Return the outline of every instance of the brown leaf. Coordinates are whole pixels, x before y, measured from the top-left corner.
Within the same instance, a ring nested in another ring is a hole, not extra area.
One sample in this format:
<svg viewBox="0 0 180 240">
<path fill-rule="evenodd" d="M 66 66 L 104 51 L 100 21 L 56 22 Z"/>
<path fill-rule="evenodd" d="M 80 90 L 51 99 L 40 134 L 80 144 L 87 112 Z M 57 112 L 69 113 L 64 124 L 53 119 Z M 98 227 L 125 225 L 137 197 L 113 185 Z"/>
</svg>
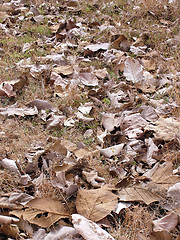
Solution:
<svg viewBox="0 0 180 240">
<path fill-rule="evenodd" d="M 105 179 L 101 177 L 99 177 L 97 172 L 95 171 L 88 172 L 84 171 L 82 171 L 82 174 L 86 181 L 92 185 L 92 186 L 97 188 L 102 186 L 103 184 L 104 186 Z"/>
<path fill-rule="evenodd" d="M 134 187 L 124 188 L 118 192 L 118 195 L 121 201 L 142 201 L 146 203 L 147 205 L 153 202 L 158 201 L 162 198 L 157 194 L 148 190 L 144 189 L 141 187 L 136 186 Z"/>
<path fill-rule="evenodd" d="M 19 238 L 19 232 L 20 234 L 19 228 L 15 225 L 3 225 L 1 226 L 0 227 L 0 232 L 7 236 L 11 237 L 16 239 Z"/>
<path fill-rule="evenodd" d="M 67 75 L 71 75 L 74 71 L 73 67 L 70 65 L 66 65 L 64 66 L 60 66 L 53 68 L 53 71 L 56 73 L 61 74 L 66 76 Z"/>
<path fill-rule="evenodd" d="M 69 213 L 66 211 L 64 206 L 61 202 L 57 200 L 51 199 L 45 198 L 47 199 L 34 199 L 29 202 L 25 205 L 29 208 L 27 208 L 24 210 L 17 211 L 17 210 L 11 212 L 11 214 L 16 216 L 20 218 L 22 215 L 23 217 L 23 218 L 33 224 L 35 224 L 41 227 L 45 227 L 43 228 L 49 227 L 59 220 L 63 218 L 67 218 L 70 217 Z"/>
<path fill-rule="evenodd" d="M 130 45 L 127 38 L 123 35 L 120 35 L 113 43 L 113 47 L 117 49 L 120 49 L 124 51 L 129 51 L 130 47 Z"/>
<path fill-rule="evenodd" d="M 97 86 L 98 84 L 98 80 L 96 76 L 92 73 L 81 73 L 79 76 L 79 78 L 82 84 L 86 85 L 87 86 Z"/>
<path fill-rule="evenodd" d="M 93 221 L 98 221 L 105 217 L 116 207 L 118 202 L 117 197 L 117 196 L 110 191 L 104 187 L 100 187 L 102 188 L 94 190 L 89 190 L 79 189 L 78 192 L 76 202 L 76 208 L 78 213 Z"/>
<path fill-rule="evenodd" d="M 33 106 L 37 107 L 38 110 L 54 110 L 54 108 L 48 101 L 39 99 L 36 99 L 32 101 L 27 104 L 27 106 L 31 107 L 35 107 Z"/>
</svg>

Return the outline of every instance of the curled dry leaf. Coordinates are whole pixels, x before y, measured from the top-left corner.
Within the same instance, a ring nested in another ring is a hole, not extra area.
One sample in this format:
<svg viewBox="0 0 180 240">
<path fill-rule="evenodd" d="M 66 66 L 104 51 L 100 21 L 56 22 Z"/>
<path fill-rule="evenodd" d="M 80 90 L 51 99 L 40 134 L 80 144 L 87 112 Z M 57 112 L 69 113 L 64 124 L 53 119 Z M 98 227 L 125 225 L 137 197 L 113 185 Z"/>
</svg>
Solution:
<svg viewBox="0 0 180 240">
<path fill-rule="evenodd" d="M 37 115 L 38 113 L 38 111 L 36 107 L 32 108 L 26 108 L 28 107 L 23 108 L 19 108 L 15 106 L 17 105 L 15 104 L 13 105 L 12 105 L 8 107 L 4 108 L 0 108 L 0 115 L 7 116 L 13 116 L 15 115 L 25 117 L 23 116 L 28 116 Z"/>
<path fill-rule="evenodd" d="M 116 115 L 112 113 L 104 113 L 102 119 L 102 124 L 105 129 L 110 132 L 114 130 L 114 128 L 120 126 L 121 120 L 120 118 L 116 117 Z"/>
<path fill-rule="evenodd" d="M 128 57 L 125 62 L 124 75 L 128 81 L 132 81 L 134 83 L 141 82 L 143 78 L 143 73 L 142 66 L 139 62 L 139 61 L 130 57 Z"/>
<path fill-rule="evenodd" d="M 9 224 L 11 225 L 4 225 L 0 226 L 0 233 L 3 233 L 5 235 L 15 239 L 17 239 L 21 236 L 19 236 L 20 232 L 18 226 L 13 224 Z"/>
<path fill-rule="evenodd" d="M 154 136 L 159 139 L 162 139 L 166 141 L 170 141 L 174 139 L 177 136 L 175 135 L 180 133 L 180 122 L 172 118 L 164 118 L 160 117 L 156 122 L 153 122 L 149 124 L 149 125 L 145 127 L 145 130 L 150 130 L 154 131 Z"/>
<path fill-rule="evenodd" d="M 19 221 L 19 219 L 12 217 L 1 215 L 0 216 L 0 225 L 4 224 L 8 224 L 15 223 Z"/>
<path fill-rule="evenodd" d="M 162 231 L 164 230 L 169 232 L 173 230 L 175 228 L 178 223 L 178 215 L 174 213 L 169 213 L 168 215 L 164 217 L 157 220 L 153 221 L 154 226 L 153 229 L 154 232 Z"/>
<path fill-rule="evenodd" d="M 79 189 L 78 192 L 76 202 L 76 208 L 78 213 L 84 216 L 93 221 L 98 221 L 102 219 L 108 215 L 112 210 L 114 210 L 118 203 L 117 196 L 114 194 L 104 186 L 98 189 L 89 190 Z"/>
<path fill-rule="evenodd" d="M 128 52 L 130 48 L 130 45 L 127 38 L 123 35 L 120 35 L 113 43 L 113 47 L 117 49 L 121 49 L 123 51 Z"/>
<path fill-rule="evenodd" d="M 13 91 L 13 87 L 8 82 L 4 82 L 0 84 L 0 96 L 4 96 L 13 97 L 16 95 Z"/>
<path fill-rule="evenodd" d="M 12 203 L 20 204 L 25 205 L 31 200 L 35 198 L 34 197 L 25 193 L 21 193 L 16 192 L 12 193 L 11 193 L 9 198 L 9 202 Z"/>
<path fill-rule="evenodd" d="M 93 108 L 92 103 L 85 103 L 85 104 L 80 106 L 79 108 L 78 106 L 78 110 L 83 114 L 90 114 L 90 112 L 92 109 Z"/>
<path fill-rule="evenodd" d="M 83 176 L 87 182 L 91 184 L 92 186 L 97 188 L 102 186 L 103 184 L 104 186 L 105 179 L 101 177 L 99 177 L 97 172 L 93 171 L 90 172 L 82 171 Z"/>
<path fill-rule="evenodd" d="M 72 214 L 72 222 L 74 227 L 79 234 L 86 240 L 114 240 L 114 238 L 108 233 L 95 223 L 82 216 L 79 214 Z"/>
<path fill-rule="evenodd" d="M 72 227 L 63 226 L 55 229 L 53 229 L 47 234 L 46 235 L 45 229 L 40 229 L 34 234 L 33 239 L 34 240 L 38 239 L 39 240 L 55 240 L 59 239 L 59 240 L 63 239 L 70 240 L 80 240 L 82 239 L 75 229 Z"/>
<path fill-rule="evenodd" d="M 122 151 L 125 144 L 124 143 L 120 143 L 122 144 L 115 145 L 111 147 L 103 149 L 100 149 L 100 153 L 104 156 L 108 158 L 113 157 L 111 156 L 115 156 L 121 153 L 121 151 Z"/>
<path fill-rule="evenodd" d="M 6 158 L 1 160 L 0 161 L 0 165 L 5 168 L 8 169 L 12 172 L 17 174 L 20 175 L 20 173 L 17 167 L 16 162 L 15 160 L 11 160 L 11 159 Z"/>
<path fill-rule="evenodd" d="M 93 52 L 96 52 L 100 50 L 109 50 L 107 49 L 111 46 L 110 45 L 109 43 L 103 43 L 99 44 L 92 44 L 85 47 L 84 48 L 85 50 L 89 50 Z"/>
</svg>

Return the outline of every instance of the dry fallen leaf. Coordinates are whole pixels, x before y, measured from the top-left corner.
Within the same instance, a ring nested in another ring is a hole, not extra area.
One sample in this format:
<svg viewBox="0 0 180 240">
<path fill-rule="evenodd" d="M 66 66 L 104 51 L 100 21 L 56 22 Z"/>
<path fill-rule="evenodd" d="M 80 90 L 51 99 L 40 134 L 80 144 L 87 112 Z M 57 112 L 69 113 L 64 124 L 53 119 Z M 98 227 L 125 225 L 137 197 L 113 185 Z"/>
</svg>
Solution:
<svg viewBox="0 0 180 240">
<path fill-rule="evenodd" d="M 2 96 L 15 97 L 16 94 L 13 92 L 13 88 L 10 83 L 6 82 L 4 82 L 0 84 L 0 96 Z"/>
<path fill-rule="evenodd" d="M 99 226 L 95 223 L 82 216 L 79 214 L 72 214 L 72 222 L 74 227 L 79 234 L 86 240 L 114 240 L 114 239 L 109 233 L 104 230 Z"/>
<path fill-rule="evenodd" d="M 179 121 L 172 118 L 164 118 L 160 117 L 156 122 L 153 122 L 146 126 L 145 129 L 146 130 L 150 130 L 154 131 L 154 136 L 159 139 L 162 139 L 166 141 L 170 141 L 174 139 L 180 132 L 180 123 Z"/>
<path fill-rule="evenodd" d="M 26 220 L 33 224 L 35 224 L 39 226 L 44 228 L 49 227 L 59 220 L 63 218 L 69 218 L 70 216 L 68 212 L 66 211 L 64 206 L 60 201 L 46 198 L 47 199 L 34 199 L 27 203 L 26 206 L 27 208 L 24 210 L 17 210 L 11 211 L 11 214 L 16 216 L 20 218 L 22 215 L 25 220 Z"/>
<path fill-rule="evenodd" d="M 13 224 L 9 224 L 11 225 L 1 225 L 0 228 L 0 233 L 2 233 L 7 236 L 11 237 L 15 239 L 19 238 L 20 236 L 19 237 L 20 232 L 18 226 Z"/>
<path fill-rule="evenodd" d="M 5 158 L 1 160 L 0 161 L 0 166 L 4 167 L 4 168 L 8 169 L 12 172 L 17 174 L 20 175 L 20 173 L 17 167 L 16 162 L 15 160 L 7 159 L 9 158 Z"/>
<path fill-rule="evenodd" d="M 84 48 L 85 50 L 89 50 L 95 52 L 97 52 L 99 50 L 107 50 L 110 46 L 110 44 L 108 43 L 101 43 L 99 44 L 92 44 L 85 47 Z"/>
<path fill-rule="evenodd" d="M 113 156 L 119 155 L 122 150 L 123 150 L 124 144 L 125 143 L 120 143 L 122 144 L 115 145 L 111 147 L 102 149 L 100 149 L 100 153 L 104 156 L 108 158 L 112 157 Z"/>
<path fill-rule="evenodd" d="M 173 186 L 168 189 L 167 196 L 172 198 L 173 202 L 174 202 L 176 207 L 179 208 L 180 208 L 180 182 L 177 183 L 173 185 Z"/>
<path fill-rule="evenodd" d="M 64 66 L 60 66 L 53 68 L 53 71 L 56 73 L 61 74 L 67 76 L 67 75 L 71 75 L 74 71 L 73 67 L 70 65 L 66 65 Z"/>
<path fill-rule="evenodd" d="M 84 171 L 82 171 L 82 174 L 86 181 L 92 185 L 92 186 L 97 188 L 102 186 L 103 184 L 104 186 L 105 179 L 101 177 L 99 177 L 97 172 L 95 171 L 88 172 Z"/>
<path fill-rule="evenodd" d="M 1 215 L 0 216 L 0 225 L 7 224 L 15 223 L 19 221 L 17 218 L 7 216 Z"/>
<path fill-rule="evenodd" d="M 154 220 L 153 223 L 154 224 L 153 231 L 155 232 L 162 231 L 164 230 L 169 232 L 171 231 L 175 228 L 178 223 L 178 215 L 174 213 L 169 213 L 168 215 L 157 220 Z"/>
<path fill-rule="evenodd" d="M 128 81 L 132 81 L 134 83 L 141 82 L 143 78 L 143 73 L 142 66 L 139 62 L 139 61 L 130 57 L 128 57 L 125 61 L 124 75 Z"/>
<path fill-rule="evenodd" d="M 150 189 L 147 190 L 142 187 L 138 186 L 134 186 L 134 187 L 125 188 L 119 191 L 118 194 L 119 197 L 121 201 L 142 201 L 146 203 L 147 205 L 153 202 L 155 202 L 161 200 L 161 195 L 160 197 L 157 193 L 150 191 Z"/>
<path fill-rule="evenodd" d="M 100 187 L 102 188 L 90 190 L 80 189 L 78 191 L 76 202 L 76 208 L 78 213 L 93 221 L 98 221 L 102 219 L 108 215 L 117 205 L 118 201 L 117 196 L 105 187 Z"/>
<path fill-rule="evenodd" d="M 15 116 L 13 115 L 22 116 L 28 116 L 37 115 L 38 113 L 38 111 L 36 107 L 32 108 L 26 108 L 28 107 L 23 108 L 19 108 L 15 106 L 17 105 L 16 104 L 12 105 L 8 107 L 4 108 L 0 108 L 0 115 L 7 116 Z"/>
</svg>

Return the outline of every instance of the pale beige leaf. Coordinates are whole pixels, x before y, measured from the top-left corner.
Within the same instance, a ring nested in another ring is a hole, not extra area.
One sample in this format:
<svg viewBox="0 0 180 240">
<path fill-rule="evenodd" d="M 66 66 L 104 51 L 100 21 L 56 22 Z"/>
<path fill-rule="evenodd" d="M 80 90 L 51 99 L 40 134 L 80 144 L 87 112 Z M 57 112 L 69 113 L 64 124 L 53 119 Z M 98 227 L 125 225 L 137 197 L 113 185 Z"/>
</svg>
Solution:
<svg viewBox="0 0 180 240">
<path fill-rule="evenodd" d="M 70 65 L 66 65 L 64 66 L 60 66 L 53 68 L 53 71 L 56 73 L 66 75 L 71 75 L 74 71 L 73 67 Z"/>
<path fill-rule="evenodd" d="M 102 187 L 99 189 L 91 190 L 79 189 L 77 196 L 76 203 L 76 208 L 78 213 L 93 221 L 98 221 L 105 217 L 116 207 L 118 202 L 117 197 L 117 196 L 110 191 L 105 188 L 106 187 Z"/>
<path fill-rule="evenodd" d="M 153 221 L 154 226 L 153 231 L 158 232 L 156 231 L 161 231 L 165 230 L 170 232 L 171 231 L 175 228 L 178 223 L 178 215 L 174 213 L 172 213 L 168 214 L 168 215 L 157 220 Z"/>
<path fill-rule="evenodd" d="M 128 57 L 125 62 L 124 75 L 128 81 L 132 81 L 134 83 L 142 81 L 143 77 L 143 73 L 142 66 L 139 62 L 139 61 L 130 57 Z"/>
<path fill-rule="evenodd" d="M 173 185 L 173 186 L 169 188 L 167 194 L 168 192 L 167 196 L 172 198 L 175 204 L 175 206 L 180 208 L 180 182 L 177 183 Z"/>
<path fill-rule="evenodd" d="M 73 225 L 77 232 L 86 240 L 114 240 L 114 239 L 109 233 L 104 230 L 99 226 L 95 223 L 82 216 L 79 214 L 72 214 L 72 219 Z"/>
<path fill-rule="evenodd" d="M 122 144 L 115 145 L 111 147 L 103 149 L 100 150 L 100 153 L 104 156 L 108 158 L 113 157 L 111 156 L 115 156 L 119 154 L 120 154 L 120 153 L 122 150 L 124 146 L 124 143 L 120 143 Z"/>
<path fill-rule="evenodd" d="M 146 125 L 145 130 L 150 130 L 154 131 L 154 136 L 157 138 L 162 139 L 166 141 L 170 141 L 176 137 L 176 135 L 180 133 L 180 121 L 178 121 L 172 118 L 164 118 L 160 117 L 156 122 L 150 123 L 147 127 Z"/>
<path fill-rule="evenodd" d="M 0 225 L 3 224 L 8 224 L 15 223 L 19 221 L 17 218 L 7 216 L 1 215 L 0 216 Z"/>
</svg>

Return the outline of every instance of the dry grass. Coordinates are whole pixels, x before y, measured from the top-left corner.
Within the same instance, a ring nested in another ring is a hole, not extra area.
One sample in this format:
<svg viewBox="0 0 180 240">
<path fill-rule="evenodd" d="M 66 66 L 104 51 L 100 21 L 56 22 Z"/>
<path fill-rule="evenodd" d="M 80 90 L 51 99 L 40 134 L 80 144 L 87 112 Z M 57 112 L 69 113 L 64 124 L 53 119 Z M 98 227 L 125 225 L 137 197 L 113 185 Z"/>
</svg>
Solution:
<svg viewBox="0 0 180 240">
<path fill-rule="evenodd" d="M 116 238 L 114 239 L 118 239 L 123 238 L 121 239 L 135 240 L 139 239 L 140 235 L 143 235 L 144 237 L 145 238 L 149 236 L 152 230 L 152 221 L 154 217 L 152 213 L 152 215 L 148 212 L 146 208 L 139 205 L 140 206 L 135 206 L 131 208 L 124 210 L 123 214 L 121 214 L 120 221 L 120 222 L 117 226 L 117 231 L 112 230 L 112 236 Z"/>
</svg>

